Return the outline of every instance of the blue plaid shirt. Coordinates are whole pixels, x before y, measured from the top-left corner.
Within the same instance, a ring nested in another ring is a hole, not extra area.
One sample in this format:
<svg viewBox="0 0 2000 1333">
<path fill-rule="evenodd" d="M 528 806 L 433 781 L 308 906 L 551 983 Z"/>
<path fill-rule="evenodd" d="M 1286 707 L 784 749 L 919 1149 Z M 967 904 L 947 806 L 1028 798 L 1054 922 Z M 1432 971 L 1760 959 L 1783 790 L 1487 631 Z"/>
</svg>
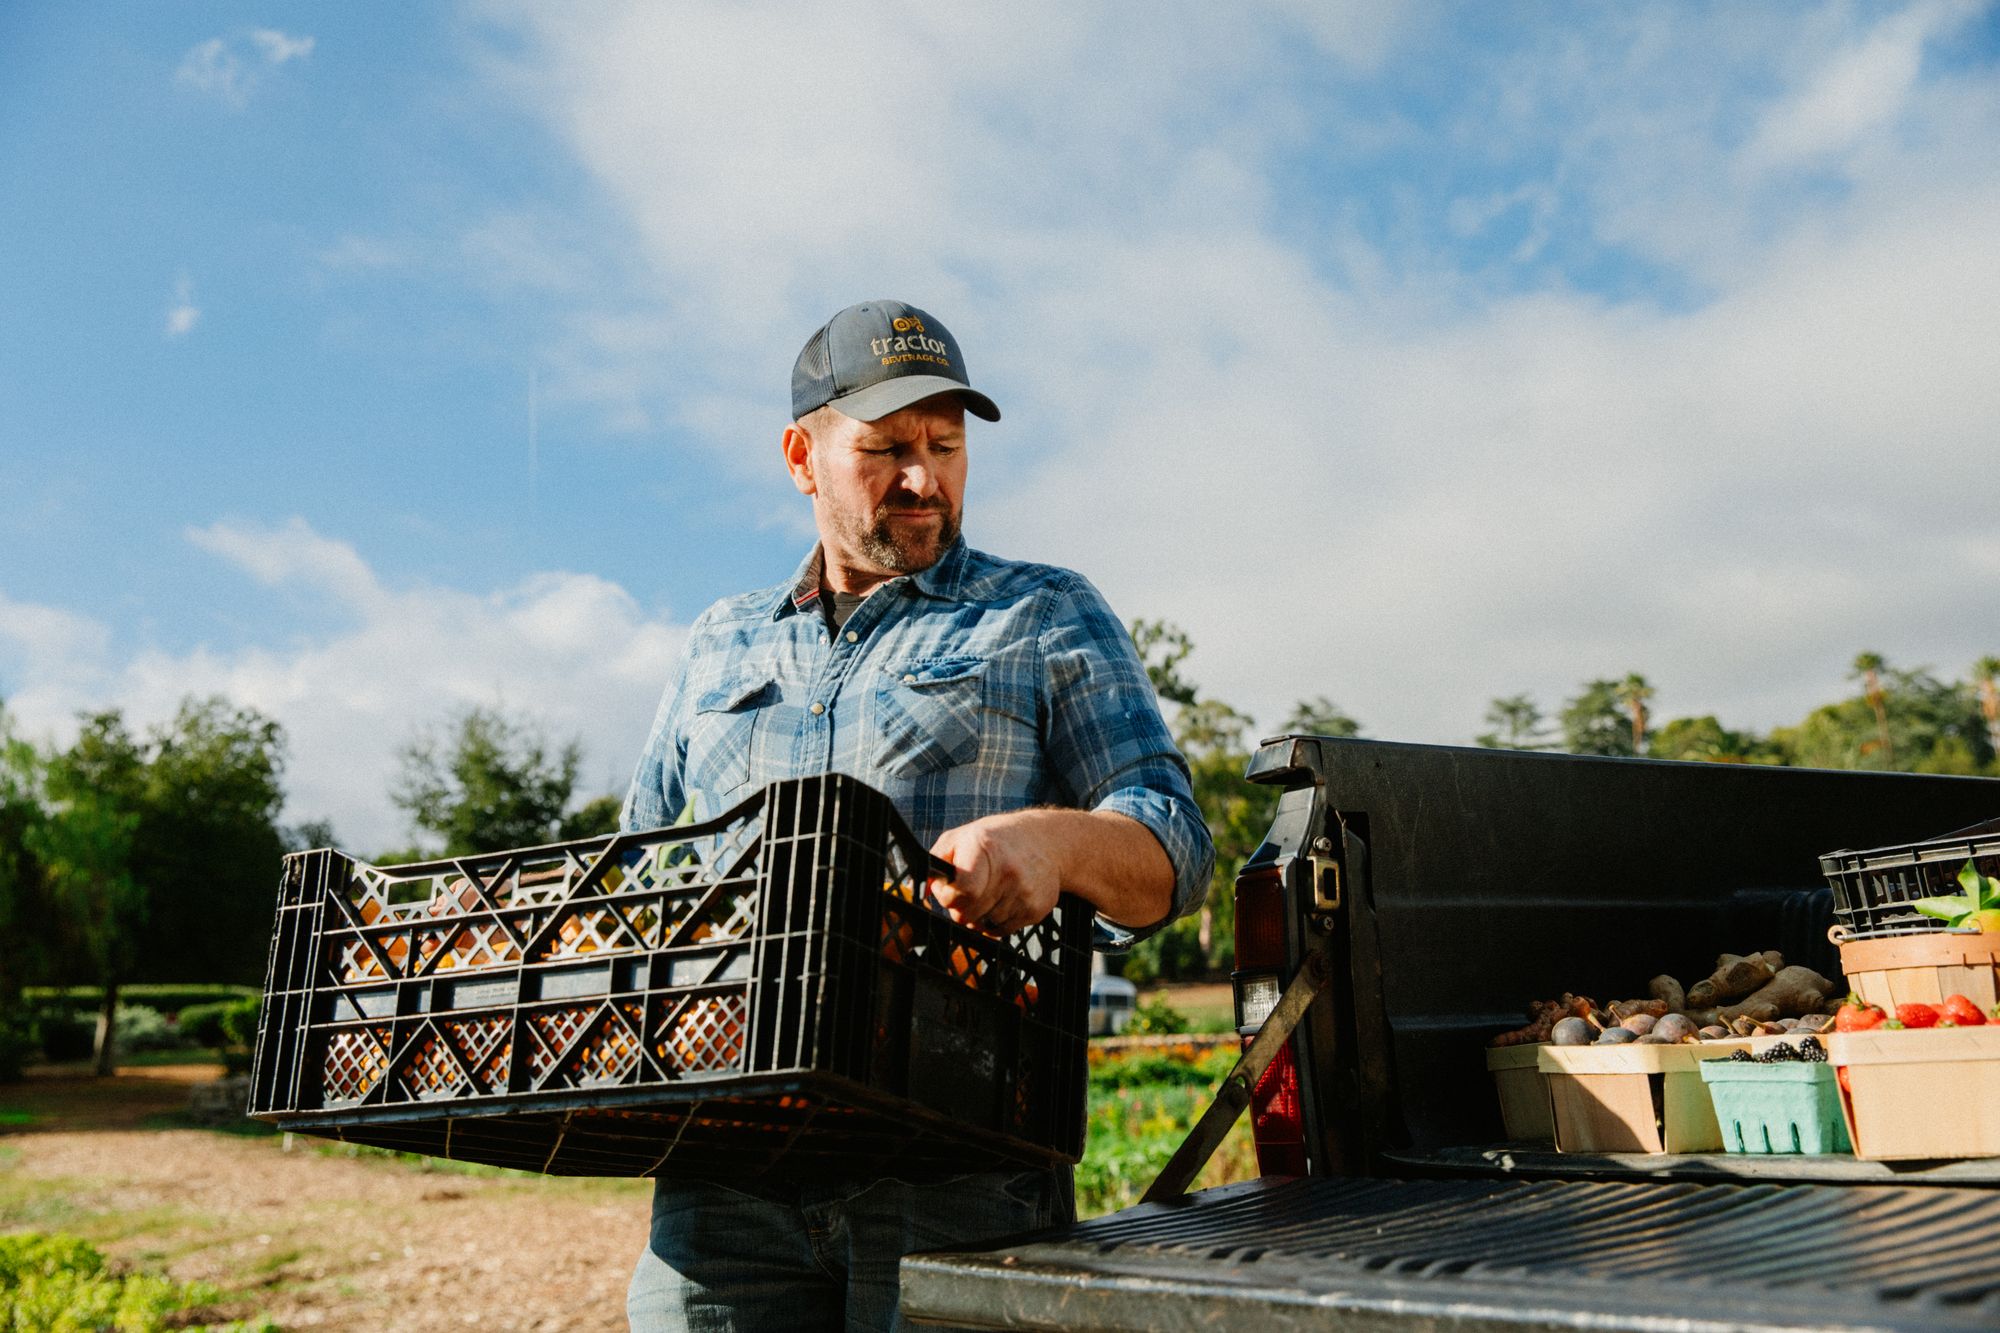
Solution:
<svg viewBox="0 0 2000 1333">
<path fill-rule="evenodd" d="M 685 814 L 708 818 L 772 780 L 844 772 L 885 792 L 926 846 L 947 830 L 990 814 L 1043 805 L 1120 812 L 1155 834 L 1175 869 L 1172 920 L 1198 908 L 1211 878 L 1214 846 L 1193 798 L 1187 764 L 1170 738 L 1145 672 L 1123 626 L 1091 583 L 1072 571 L 987 556 L 958 541 L 932 568 L 880 584 L 831 635 L 820 605 L 821 552 L 817 546 L 793 579 L 776 587 L 721 600 L 699 617 L 664 694 L 626 801 L 621 821 L 626 830 L 660 828 Z M 1099 947 L 1120 950 L 1164 925 L 1133 931 L 1099 920 Z"/>
</svg>

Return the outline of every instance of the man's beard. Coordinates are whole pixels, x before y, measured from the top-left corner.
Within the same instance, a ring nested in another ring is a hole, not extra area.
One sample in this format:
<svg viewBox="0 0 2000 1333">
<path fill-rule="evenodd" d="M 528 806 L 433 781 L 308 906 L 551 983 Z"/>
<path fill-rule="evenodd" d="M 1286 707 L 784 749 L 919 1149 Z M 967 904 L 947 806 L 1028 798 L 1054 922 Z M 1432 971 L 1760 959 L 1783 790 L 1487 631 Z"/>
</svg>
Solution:
<svg viewBox="0 0 2000 1333">
<path fill-rule="evenodd" d="M 959 520 L 941 500 L 911 504 L 884 503 L 877 508 L 868 527 L 853 533 L 860 551 L 877 565 L 900 574 L 914 573 L 931 567 L 958 537 Z M 933 513 L 941 517 L 933 538 L 928 528 L 900 528 L 891 520 L 891 514 Z"/>
</svg>

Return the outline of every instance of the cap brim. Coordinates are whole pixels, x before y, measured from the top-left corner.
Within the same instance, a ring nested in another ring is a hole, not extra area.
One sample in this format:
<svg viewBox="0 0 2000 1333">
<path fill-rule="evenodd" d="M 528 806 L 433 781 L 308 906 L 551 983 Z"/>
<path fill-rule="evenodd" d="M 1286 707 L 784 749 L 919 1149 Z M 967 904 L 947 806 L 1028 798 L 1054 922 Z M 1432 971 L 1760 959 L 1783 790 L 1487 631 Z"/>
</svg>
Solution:
<svg viewBox="0 0 2000 1333">
<path fill-rule="evenodd" d="M 1000 411 L 990 398 L 955 379 L 945 376 L 921 375 L 903 375 L 866 387 L 846 396 L 830 400 L 827 405 L 854 419 L 872 422 L 928 398 L 947 393 L 961 395 L 968 411 L 989 422 L 1000 421 Z"/>
</svg>

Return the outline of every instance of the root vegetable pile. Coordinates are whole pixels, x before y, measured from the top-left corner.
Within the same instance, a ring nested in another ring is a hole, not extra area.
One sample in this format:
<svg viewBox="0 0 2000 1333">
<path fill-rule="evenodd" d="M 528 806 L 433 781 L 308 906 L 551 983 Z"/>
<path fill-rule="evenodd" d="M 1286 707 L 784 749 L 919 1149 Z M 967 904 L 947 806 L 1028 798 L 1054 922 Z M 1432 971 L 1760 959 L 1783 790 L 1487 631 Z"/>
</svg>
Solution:
<svg viewBox="0 0 2000 1333">
<path fill-rule="evenodd" d="M 1534 1001 L 1529 1007 L 1527 1025 L 1491 1039 L 1493 1047 L 1548 1041 L 1563 1045 L 1639 1043 L 1667 1044 L 1776 1033 L 1816 1033 L 1830 1030 L 1837 1005 L 1834 982 L 1807 967 L 1787 964 L 1779 951 L 1768 950 L 1750 954 L 1722 954 L 1710 975 L 1685 988 L 1677 978 L 1662 974 L 1648 982 L 1648 998 L 1615 1001 L 1602 1006 L 1588 997 L 1566 992 L 1559 1000 Z"/>
</svg>

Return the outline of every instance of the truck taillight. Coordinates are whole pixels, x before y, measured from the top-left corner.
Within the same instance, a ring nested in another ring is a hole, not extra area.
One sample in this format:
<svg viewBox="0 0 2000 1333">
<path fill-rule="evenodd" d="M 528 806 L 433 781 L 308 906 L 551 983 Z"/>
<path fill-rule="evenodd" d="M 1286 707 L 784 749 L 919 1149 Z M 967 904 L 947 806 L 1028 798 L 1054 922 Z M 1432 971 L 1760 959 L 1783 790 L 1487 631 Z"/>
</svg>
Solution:
<svg viewBox="0 0 2000 1333">
<path fill-rule="evenodd" d="M 1240 873 L 1234 887 L 1235 909 L 1234 939 L 1236 968 L 1245 972 L 1281 972 L 1286 966 L 1286 909 L 1283 877 L 1276 867 L 1265 867 Z"/>
<path fill-rule="evenodd" d="M 1277 867 L 1265 866 L 1241 873 L 1235 883 L 1235 941 L 1237 970 L 1233 977 L 1237 1024 L 1246 1050 L 1282 997 L 1287 969 L 1287 907 L 1283 875 Z M 1290 1042 L 1285 1043 L 1252 1088 L 1250 1112 L 1260 1173 L 1264 1175 L 1304 1175 L 1306 1167 L 1299 1075 Z"/>
<path fill-rule="evenodd" d="M 1261 1176 L 1304 1175 L 1307 1170 L 1298 1070 L 1289 1041 L 1281 1047 L 1252 1090 L 1250 1111 L 1255 1149 Z M 1247 1047 L 1251 1038 L 1246 1037 L 1243 1044 Z"/>
</svg>

